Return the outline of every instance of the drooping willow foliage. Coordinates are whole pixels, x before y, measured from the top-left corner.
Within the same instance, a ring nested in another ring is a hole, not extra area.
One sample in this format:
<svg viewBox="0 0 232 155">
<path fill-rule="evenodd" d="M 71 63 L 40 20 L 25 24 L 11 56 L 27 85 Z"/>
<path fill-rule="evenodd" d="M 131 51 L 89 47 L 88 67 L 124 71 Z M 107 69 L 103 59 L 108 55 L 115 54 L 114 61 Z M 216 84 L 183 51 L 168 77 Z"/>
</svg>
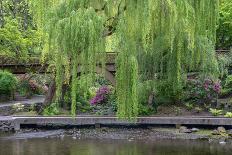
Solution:
<svg viewBox="0 0 232 155">
<path fill-rule="evenodd" d="M 37 23 L 36 23 L 38 27 L 39 28 L 40 28 L 44 29 L 47 21 L 45 21 L 49 19 L 47 17 L 50 11 L 50 9 L 52 9 L 62 1 L 58 0 L 27 0 L 30 5 L 32 9 L 31 10 Z"/>
<path fill-rule="evenodd" d="M 40 16 L 42 20 L 40 21 L 47 21 L 47 30 L 49 37 L 49 49 L 54 57 L 55 62 L 56 74 L 56 97 L 58 103 L 62 93 L 62 88 L 63 84 L 70 84 L 71 89 L 72 105 L 72 114 L 76 114 L 76 108 L 78 88 L 78 80 L 83 77 L 77 78 L 79 70 L 83 76 L 88 75 L 94 76 L 95 68 L 98 63 L 104 66 L 104 43 L 103 30 L 104 32 L 103 18 L 97 15 L 96 11 L 91 7 L 85 8 L 85 1 L 74 0 L 72 1 L 66 1 L 54 7 L 54 10 L 51 11 L 48 16 L 47 20 L 45 16 Z M 87 80 L 89 81 L 85 82 L 86 88 L 90 87 L 91 81 Z"/>
<path fill-rule="evenodd" d="M 187 76 L 187 72 L 194 71 L 199 71 L 207 75 L 217 75 L 218 70 L 216 61 L 214 51 L 218 5 L 218 0 L 115 0 L 52 0 L 46 1 L 48 5 L 44 5 L 44 0 L 31 0 L 33 6 L 37 6 L 36 14 L 41 26 L 46 27 L 49 38 L 50 51 L 54 56 L 56 68 L 57 98 L 61 95 L 62 84 L 71 80 L 72 98 L 72 113 L 74 114 L 76 110 L 76 96 L 78 91 L 77 76 L 79 63 L 83 75 L 90 74 L 94 74 L 95 66 L 98 62 L 97 53 L 100 53 L 101 61 L 101 65 L 104 66 L 105 36 L 115 34 L 118 42 L 118 54 L 117 61 L 116 86 L 118 110 L 118 117 L 135 118 L 138 114 L 138 86 L 139 82 L 154 81 L 154 88 L 159 81 L 168 94 L 175 99 L 179 98 L 184 86 L 184 82 Z M 90 86 L 87 83 L 86 87 Z"/>
<path fill-rule="evenodd" d="M 212 0 L 207 1 L 201 0 L 174 0 L 176 1 L 168 0 L 162 0 L 158 1 L 148 1 L 149 14 L 147 16 L 147 21 L 144 27 L 143 45 L 145 45 L 142 51 L 139 52 L 138 60 L 141 64 L 140 67 L 140 71 L 143 80 L 156 80 L 163 83 L 164 91 L 166 94 L 174 99 L 178 99 L 182 91 L 187 72 L 199 70 L 206 75 L 216 75 L 218 71 L 217 66 L 217 62 L 215 58 L 214 46 L 215 42 L 217 10 L 218 6 L 218 0 Z"/>
<path fill-rule="evenodd" d="M 198 0 L 194 1 L 190 0 L 163 0 L 155 1 L 151 0 L 139 1 L 129 0 L 124 2 L 127 8 L 121 18 L 122 23 L 118 25 L 117 32 L 121 41 L 119 47 L 120 51 L 118 60 L 117 83 L 118 88 L 117 101 L 119 105 L 119 116 L 123 116 L 134 117 L 133 112 L 131 116 L 130 110 L 134 110 L 135 117 L 136 115 L 136 108 L 138 100 L 135 96 L 139 96 L 138 91 L 138 86 L 139 81 L 143 83 L 149 80 L 154 81 L 150 83 L 157 87 L 158 83 L 159 82 L 163 88 L 164 94 L 175 100 L 179 99 L 184 86 L 184 82 L 187 77 L 187 73 L 191 71 L 199 71 L 206 75 L 216 75 L 218 72 L 217 63 L 214 50 L 218 4 L 218 0 L 208 0 L 210 1 Z M 138 71 L 133 70 L 138 68 Z M 140 79 L 137 78 L 139 74 Z"/>
</svg>

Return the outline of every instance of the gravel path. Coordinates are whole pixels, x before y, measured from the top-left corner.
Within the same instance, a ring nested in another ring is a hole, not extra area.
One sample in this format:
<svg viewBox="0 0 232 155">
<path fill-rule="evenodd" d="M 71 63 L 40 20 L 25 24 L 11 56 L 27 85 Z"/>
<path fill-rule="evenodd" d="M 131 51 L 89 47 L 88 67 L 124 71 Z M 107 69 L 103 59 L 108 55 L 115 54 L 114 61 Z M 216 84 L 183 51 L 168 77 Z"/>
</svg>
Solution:
<svg viewBox="0 0 232 155">
<path fill-rule="evenodd" d="M 44 100 L 45 96 L 41 95 L 36 95 L 31 98 L 29 99 L 22 98 L 20 99 L 17 99 L 13 101 L 4 102 L 0 103 L 0 108 L 2 107 L 11 106 L 17 103 L 25 104 L 29 104 L 42 103 Z"/>
</svg>

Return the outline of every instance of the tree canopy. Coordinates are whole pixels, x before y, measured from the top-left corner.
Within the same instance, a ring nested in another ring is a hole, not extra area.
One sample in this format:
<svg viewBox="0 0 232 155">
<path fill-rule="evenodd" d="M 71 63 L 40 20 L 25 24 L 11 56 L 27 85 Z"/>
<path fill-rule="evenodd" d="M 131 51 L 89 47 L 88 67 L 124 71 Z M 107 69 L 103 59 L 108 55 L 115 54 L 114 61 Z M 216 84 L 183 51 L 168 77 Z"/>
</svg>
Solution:
<svg viewBox="0 0 232 155">
<path fill-rule="evenodd" d="M 36 26 L 33 21 L 32 16 L 30 12 L 28 4 L 26 0 L 8 0 L 6 1 L 4 0 L 0 2 L 0 52 L 1 50 L 0 56 L 1 56 L 20 59 L 25 59 L 24 60 L 28 58 L 28 54 L 36 52 L 36 47 L 38 47 L 40 42 L 40 35 L 39 31 L 36 30 Z"/>
<path fill-rule="evenodd" d="M 220 7 L 219 16 L 219 20 L 217 32 L 217 49 L 228 49 L 232 48 L 232 1 L 230 0 L 221 0 Z"/>
<path fill-rule="evenodd" d="M 119 117 L 133 118 L 137 116 L 139 102 L 138 85 L 150 80 L 154 91 L 157 89 L 165 89 L 166 95 L 174 100 L 178 100 L 182 92 L 187 76 L 187 72 L 198 70 L 204 75 L 217 76 L 218 72 L 217 61 L 215 55 L 216 31 L 217 17 L 219 4 L 219 0 L 161 0 L 157 1 L 151 0 L 48 0 L 30 0 L 31 6 L 40 29 L 44 31 L 46 39 L 48 37 L 48 45 L 49 49 L 46 54 L 51 55 L 55 62 L 56 74 L 56 84 L 57 88 L 56 95 L 57 100 L 59 100 L 63 83 L 69 83 L 72 90 L 72 113 L 76 114 L 76 96 L 80 87 L 77 81 L 89 75 L 94 79 L 95 66 L 99 65 L 104 68 L 105 38 L 110 35 L 114 35 L 118 52 L 117 63 L 117 71 L 116 75 L 117 83 L 116 90 L 117 94 L 118 114 Z M 80 78 L 77 77 L 78 65 L 82 64 L 80 68 L 82 72 Z M 93 79 L 86 83 L 86 88 L 90 85 Z"/>
</svg>

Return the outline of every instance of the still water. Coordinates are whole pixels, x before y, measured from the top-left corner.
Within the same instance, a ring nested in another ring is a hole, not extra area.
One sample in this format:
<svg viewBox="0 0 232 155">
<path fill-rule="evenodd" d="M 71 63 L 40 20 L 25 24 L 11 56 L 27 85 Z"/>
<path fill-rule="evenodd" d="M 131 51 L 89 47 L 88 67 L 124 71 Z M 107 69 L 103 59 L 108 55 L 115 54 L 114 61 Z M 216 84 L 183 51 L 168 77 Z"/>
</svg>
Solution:
<svg viewBox="0 0 232 155">
<path fill-rule="evenodd" d="M 59 138 L 49 138 L 15 139 L 0 139 L 0 155 L 232 155 L 232 146 L 229 144 L 222 145 L 218 144 L 210 144 L 207 142 L 197 141 L 163 140 L 157 140 L 152 142 L 144 141 L 113 140 L 93 140 L 73 139 L 70 137 L 64 137 L 63 139 Z"/>
</svg>

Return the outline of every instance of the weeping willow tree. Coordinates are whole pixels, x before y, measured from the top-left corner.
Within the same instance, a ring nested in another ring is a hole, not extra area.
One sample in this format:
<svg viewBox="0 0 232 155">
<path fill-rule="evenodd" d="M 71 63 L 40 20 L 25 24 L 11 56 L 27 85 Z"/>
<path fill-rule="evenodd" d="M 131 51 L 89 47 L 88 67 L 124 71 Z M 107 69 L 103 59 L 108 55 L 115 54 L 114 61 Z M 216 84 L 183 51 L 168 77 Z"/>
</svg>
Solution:
<svg viewBox="0 0 232 155">
<path fill-rule="evenodd" d="M 193 0 L 165 0 L 155 1 L 149 0 L 141 1 L 127 0 L 124 5 L 126 6 L 125 13 L 121 15 L 121 19 L 116 32 L 119 35 L 120 43 L 119 47 L 120 51 L 118 58 L 117 79 L 117 94 L 119 109 L 118 114 L 121 116 L 134 117 L 138 112 L 138 83 L 148 83 L 145 81 L 150 81 L 150 85 L 156 88 L 160 85 L 164 94 L 174 100 L 179 100 L 183 91 L 184 84 L 187 77 L 187 73 L 191 71 L 199 71 L 206 76 L 217 76 L 218 70 L 214 49 L 215 41 L 218 1 L 214 0 L 207 1 L 201 0 L 191 1 Z"/>
<path fill-rule="evenodd" d="M 89 75 L 93 78 L 86 80 L 85 85 L 86 89 L 91 86 L 92 81 L 93 82 L 96 65 L 104 66 L 104 45 L 104 39 L 103 35 L 104 27 L 104 18 L 97 15 L 94 8 L 90 7 L 85 7 L 89 4 L 85 2 L 87 1 L 74 0 L 72 1 L 65 1 L 59 4 L 54 3 L 54 1 L 49 2 L 50 5 L 45 7 L 54 7 L 51 11 L 44 15 L 44 12 L 39 13 L 37 18 L 40 18 L 41 25 L 46 31 L 49 37 L 48 46 L 49 44 L 49 52 L 54 58 L 55 69 L 56 79 L 55 77 L 56 85 L 56 102 L 58 103 L 62 94 L 62 88 L 63 84 L 70 85 L 71 89 L 72 106 L 72 114 L 76 114 L 77 93 L 81 91 L 78 90 L 78 80 L 80 80 L 88 75 Z M 44 8 L 44 1 L 41 1 L 41 4 L 37 1 L 35 6 L 39 5 Z M 78 77 L 78 72 L 81 71 L 81 75 L 82 76 Z M 48 25 L 43 26 L 44 22 Z"/>
<path fill-rule="evenodd" d="M 141 62 L 140 69 L 140 73 L 142 76 L 142 81 L 147 80 L 158 81 L 156 82 L 151 82 L 156 85 L 160 85 L 163 92 L 168 96 L 175 100 L 178 100 L 183 90 L 184 83 L 187 76 L 187 72 L 192 71 L 199 71 L 205 75 L 216 76 L 218 72 L 217 63 L 214 50 L 217 12 L 218 4 L 218 0 L 208 0 L 210 1 L 198 0 L 194 1 L 190 0 L 177 0 L 173 1 L 169 0 L 160 0 L 159 2 L 153 1 L 148 1 L 149 13 L 146 24 L 144 27 L 143 39 L 145 45 L 143 50 L 139 52 L 138 61 Z"/>
<path fill-rule="evenodd" d="M 56 97 L 58 101 L 61 93 L 63 83 L 70 84 L 72 95 L 72 113 L 75 114 L 76 110 L 76 96 L 78 92 L 78 81 L 83 75 L 90 74 L 94 77 L 93 73 L 96 65 L 100 63 L 104 68 L 105 36 L 115 34 L 118 42 L 117 46 L 119 53 L 117 59 L 116 88 L 118 109 L 117 113 L 119 117 L 133 118 L 138 115 L 138 84 L 148 81 L 152 81 L 153 88 L 160 84 L 165 89 L 164 93 L 168 93 L 174 99 L 178 99 L 183 90 L 184 83 L 187 76 L 187 72 L 196 70 L 206 75 L 216 75 L 218 71 L 214 51 L 218 5 L 218 0 L 161 0 L 157 1 L 153 0 L 56 0 L 50 0 L 45 4 L 45 0 L 31 0 L 31 7 L 36 7 L 35 12 L 41 27 L 45 28 L 49 41 L 49 52 L 54 59 L 56 72 Z M 77 78 L 78 68 L 81 70 L 81 77 Z M 86 88 L 90 86 L 92 80 L 86 83 Z"/>
</svg>

